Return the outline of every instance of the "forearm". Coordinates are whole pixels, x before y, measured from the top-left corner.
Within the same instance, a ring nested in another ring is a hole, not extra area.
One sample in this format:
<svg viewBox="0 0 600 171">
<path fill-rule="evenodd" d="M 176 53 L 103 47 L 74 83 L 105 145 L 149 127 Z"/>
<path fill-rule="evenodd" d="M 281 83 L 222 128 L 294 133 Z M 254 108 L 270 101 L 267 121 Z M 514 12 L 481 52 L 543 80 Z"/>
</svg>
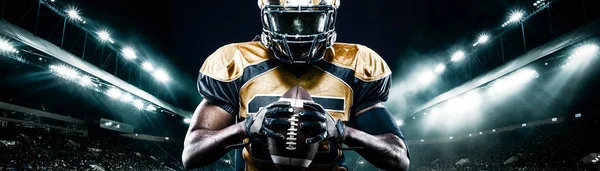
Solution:
<svg viewBox="0 0 600 171">
<path fill-rule="evenodd" d="M 186 169 L 190 169 L 204 166 L 214 162 L 226 154 L 228 151 L 225 147 L 235 144 L 240 143 L 243 139 L 247 137 L 243 126 L 243 122 L 232 125 L 221 130 L 217 130 L 199 129 L 191 131 L 186 137 L 184 144 L 184 150 L 182 156 L 183 163 Z"/>
<path fill-rule="evenodd" d="M 363 147 L 360 149 L 354 150 L 369 162 L 379 168 L 386 170 L 408 170 L 409 160 L 407 156 L 406 146 L 402 140 L 397 136 L 391 133 L 374 136 L 350 127 L 346 127 L 346 132 L 342 139 L 343 143 L 351 147 Z"/>
</svg>

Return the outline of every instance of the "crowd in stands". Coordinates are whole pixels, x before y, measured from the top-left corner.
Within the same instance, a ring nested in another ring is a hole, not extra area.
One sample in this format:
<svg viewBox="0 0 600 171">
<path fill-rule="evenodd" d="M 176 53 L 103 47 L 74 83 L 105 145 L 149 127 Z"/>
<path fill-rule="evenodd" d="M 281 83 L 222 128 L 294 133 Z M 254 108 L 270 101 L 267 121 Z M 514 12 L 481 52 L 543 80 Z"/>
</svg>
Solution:
<svg viewBox="0 0 600 171">
<path fill-rule="evenodd" d="M 444 143 L 422 144 L 415 144 L 410 146 L 411 154 L 411 169 L 416 170 L 432 171 L 451 170 L 471 170 L 475 171 L 484 170 L 548 171 L 561 170 L 600 170 L 598 163 L 581 161 L 587 154 L 600 152 L 600 140 L 597 131 L 600 127 L 597 121 L 592 122 L 576 121 L 571 123 L 557 123 L 531 127 L 526 127 L 511 131 L 488 135 L 476 136 L 462 140 Z M 461 159 L 469 162 L 460 163 Z"/>
<path fill-rule="evenodd" d="M 183 170 L 180 160 L 181 148 L 165 148 L 162 146 L 172 146 L 170 142 L 155 142 L 133 139 L 122 137 L 116 134 L 108 134 L 85 137 L 80 135 L 59 133 L 48 129 L 40 128 L 23 128 L 18 130 L 12 129 L 2 129 L 0 132 L 0 140 L 5 141 L 0 144 L 0 171 L 7 170 L 105 170 L 177 170 Z M 164 150 L 180 150 L 178 151 L 168 152 Z"/>
<path fill-rule="evenodd" d="M 479 135 L 455 141 L 439 143 L 423 143 L 411 144 L 411 170 L 426 171 L 444 171 L 463 170 L 467 171 L 492 170 L 543 171 L 552 170 L 600 170 L 598 163 L 583 162 L 582 158 L 591 153 L 600 153 L 600 140 L 597 131 L 600 125 L 597 121 L 591 122 L 575 122 L 554 123 L 485 135 Z M 19 129 L 0 129 L 0 161 L 0 171 L 7 170 L 169 170 L 184 170 L 180 161 L 182 143 L 157 142 L 133 139 L 109 133 L 84 137 L 79 134 L 67 134 L 44 128 L 35 127 L 23 127 Z M 211 165 L 197 170 L 233 170 L 233 153 L 229 152 L 223 159 Z M 350 170 L 375 170 L 376 168 L 354 155 L 346 155 L 352 157 L 345 159 Z M 462 160 L 463 164 L 456 163 Z"/>
</svg>

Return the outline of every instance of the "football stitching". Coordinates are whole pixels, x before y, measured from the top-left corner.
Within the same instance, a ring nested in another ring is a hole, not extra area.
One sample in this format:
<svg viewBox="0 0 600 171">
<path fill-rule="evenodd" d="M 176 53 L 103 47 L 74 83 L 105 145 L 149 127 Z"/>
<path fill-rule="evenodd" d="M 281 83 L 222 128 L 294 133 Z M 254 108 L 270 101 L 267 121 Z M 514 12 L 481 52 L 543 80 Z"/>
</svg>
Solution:
<svg viewBox="0 0 600 171">
<path fill-rule="evenodd" d="M 295 150 L 296 148 L 297 142 L 296 144 L 297 138 L 298 128 L 298 121 L 297 117 L 299 117 L 298 113 L 294 114 L 287 120 L 289 121 L 291 126 L 290 127 L 288 130 L 287 135 L 289 136 L 285 139 L 287 140 L 286 145 L 287 145 L 286 149 L 289 150 Z"/>
</svg>

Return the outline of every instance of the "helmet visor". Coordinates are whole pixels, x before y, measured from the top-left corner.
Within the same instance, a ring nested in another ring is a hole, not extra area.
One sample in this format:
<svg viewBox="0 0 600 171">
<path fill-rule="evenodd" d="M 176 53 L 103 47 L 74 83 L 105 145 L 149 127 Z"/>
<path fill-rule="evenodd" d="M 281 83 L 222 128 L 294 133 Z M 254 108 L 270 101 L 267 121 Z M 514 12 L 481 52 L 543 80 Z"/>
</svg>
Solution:
<svg viewBox="0 0 600 171">
<path fill-rule="evenodd" d="M 276 12 L 269 14 L 269 24 L 273 32 L 285 35 L 311 35 L 318 34 L 326 32 L 327 22 L 328 17 L 327 13 L 317 12 Z"/>
</svg>

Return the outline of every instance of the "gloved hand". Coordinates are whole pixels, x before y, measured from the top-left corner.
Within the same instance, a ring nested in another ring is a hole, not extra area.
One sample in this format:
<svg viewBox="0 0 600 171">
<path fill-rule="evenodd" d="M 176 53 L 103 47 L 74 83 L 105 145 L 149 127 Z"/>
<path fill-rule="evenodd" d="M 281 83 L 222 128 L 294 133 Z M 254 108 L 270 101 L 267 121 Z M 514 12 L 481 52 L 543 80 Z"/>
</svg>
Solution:
<svg viewBox="0 0 600 171">
<path fill-rule="evenodd" d="M 345 127 L 344 123 L 340 120 L 335 120 L 332 115 L 325 111 L 325 109 L 320 105 L 316 103 L 312 102 L 305 102 L 303 106 L 305 111 L 300 112 L 299 117 L 301 121 L 300 126 L 303 129 L 309 129 L 318 134 L 314 137 L 306 139 L 306 143 L 317 143 L 327 139 L 331 139 L 336 142 L 341 143 L 341 139 L 345 132 Z"/>
<path fill-rule="evenodd" d="M 293 108 L 290 102 L 286 101 L 278 101 L 272 103 L 261 109 L 257 113 L 253 115 L 249 115 L 245 120 L 244 126 L 247 134 L 252 139 L 261 136 L 265 136 L 277 139 L 278 140 L 283 140 L 286 138 L 284 136 L 272 130 L 281 128 L 286 129 L 290 127 L 290 121 L 278 119 L 281 117 L 290 117 L 293 113 Z"/>
</svg>

